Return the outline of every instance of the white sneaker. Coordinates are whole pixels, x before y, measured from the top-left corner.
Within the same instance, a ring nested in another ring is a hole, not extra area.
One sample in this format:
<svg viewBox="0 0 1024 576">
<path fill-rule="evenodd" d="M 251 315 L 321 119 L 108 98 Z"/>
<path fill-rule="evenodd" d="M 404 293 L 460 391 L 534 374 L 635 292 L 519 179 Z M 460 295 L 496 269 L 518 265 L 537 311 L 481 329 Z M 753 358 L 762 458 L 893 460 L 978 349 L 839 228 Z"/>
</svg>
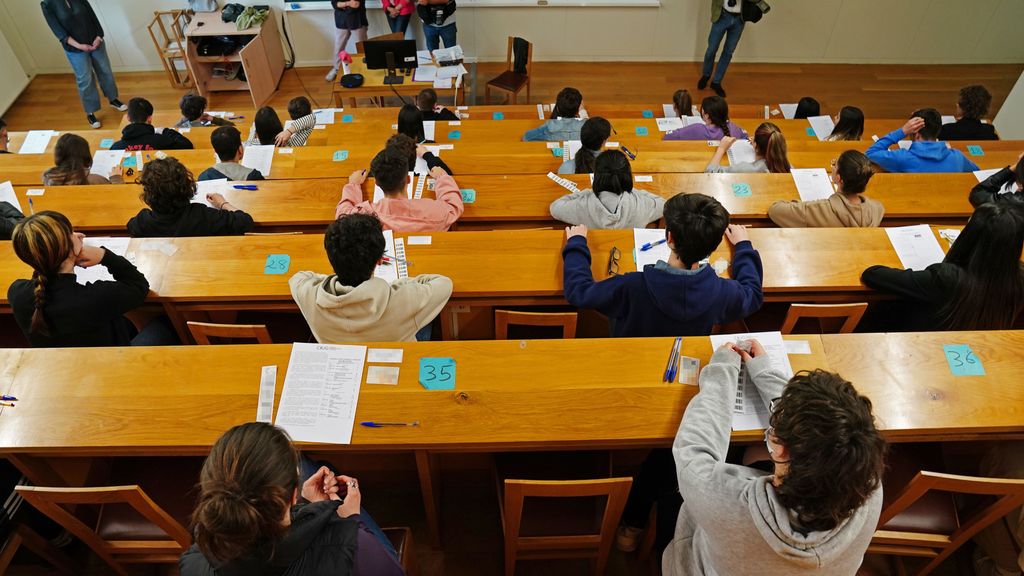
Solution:
<svg viewBox="0 0 1024 576">
<path fill-rule="evenodd" d="M 333 82 L 337 78 L 338 70 L 336 69 L 331 69 L 327 74 L 325 77 L 325 81 L 328 82 Z"/>
<path fill-rule="evenodd" d="M 110 106 L 116 110 L 121 112 L 125 112 L 128 110 L 128 106 L 119 100 L 115 98 L 115 99 L 109 101 Z"/>
<path fill-rule="evenodd" d="M 87 120 L 91 127 L 98 130 L 101 126 L 101 124 L 94 114 L 87 115 Z"/>
</svg>

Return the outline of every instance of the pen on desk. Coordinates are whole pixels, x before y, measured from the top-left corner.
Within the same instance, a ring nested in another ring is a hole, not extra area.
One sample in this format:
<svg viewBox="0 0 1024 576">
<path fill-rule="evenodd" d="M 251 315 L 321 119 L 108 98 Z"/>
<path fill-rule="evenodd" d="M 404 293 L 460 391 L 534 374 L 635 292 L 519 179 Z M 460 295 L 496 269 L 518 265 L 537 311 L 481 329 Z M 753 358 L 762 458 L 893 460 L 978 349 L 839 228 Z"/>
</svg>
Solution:
<svg viewBox="0 0 1024 576">
<path fill-rule="evenodd" d="M 623 146 L 620 146 L 621 151 L 625 153 L 630 159 L 631 160 L 635 160 L 636 158 L 636 154 L 630 151 L 626 146 L 622 145 Z"/>
<path fill-rule="evenodd" d="M 676 381 L 676 377 L 678 373 L 680 356 L 682 349 L 682 337 L 677 337 L 677 338 L 672 356 L 672 365 L 669 374 L 668 382 L 672 383 Z"/>
<path fill-rule="evenodd" d="M 647 251 L 655 247 L 667 242 L 667 239 L 662 239 L 657 241 L 649 243 L 645 243 L 640 249 L 640 251 Z"/>
<path fill-rule="evenodd" d="M 669 382 L 669 376 L 675 351 L 676 344 L 678 343 L 678 339 L 673 344 L 670 350 L 670 352 L 663 375 L 663 382 Z"/>
<path fill-rule="evenodd" d="M 35 214 L 34 209 L 33 199 L 29 198 L 28 201 L 30 209 L 30 214 L 33 215 Z"/>
<path fill-rule="evenodd" d="M 403 263 L 407 265 L 413 264 L 409 260 L 400 259 L 386 254 L 381 257 L 385 262 L 385 264 L 390 264 L 393 262 Z"/>
<path fill-rule="evenodd" d="M 407 422 L 385 422 L 365 421 L 360 423 L 361 426 L 373 428 L 388 427 L 419 427 L 419 421 Z"/>
<path fill-rule="evenodd" d="M 233 185 L 234 190 L 235 189 L 242 190 L 258 190 L 258 189 L 257 185 Z"/>
<path fill-rule="evenodd" d="M 15 404 L 10 402 L 0 402 L 0 406 L 7 407 L 15 407 Z"/>
<path fill-rule="evenodd" d="M 16 397 L 8 395 L 2 395 L 1 397 L 0 395 L 0 400 L 5 401 L 15 401 L 19 400 Z"/>
</svg>

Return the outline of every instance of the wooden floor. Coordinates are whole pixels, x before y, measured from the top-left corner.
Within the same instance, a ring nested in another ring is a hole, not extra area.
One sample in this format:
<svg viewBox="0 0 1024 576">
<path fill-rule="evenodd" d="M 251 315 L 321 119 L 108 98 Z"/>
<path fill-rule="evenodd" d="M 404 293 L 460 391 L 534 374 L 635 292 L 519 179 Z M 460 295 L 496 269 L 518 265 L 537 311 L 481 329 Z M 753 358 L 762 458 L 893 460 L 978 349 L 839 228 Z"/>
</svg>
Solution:
<svg viewBox="0 0 1024 576">
<path fill-rule="evenodd" d="M 1024 68 L 1024 64 L 974 65 L 847 65 L 761 64 L 733 63 L 724 83 L 730 102 L 754 104 L 792 102 L 807 94 L 818 99 L 826 111 L 833 112 L 843 105 L 860 106 L 868 117 L 903 118 L 919 107 L 935 107 L 948 114 L 954 113 L 958 88 L 966 84 L 983 83 L 994 95 L 991 117 L 995 115 Z M 601 102 L 639 101 L 644 102 L 668 102 L 675 89 L 688 88 L 697 101 L 712 91 L 697 92 L 695 84 L 700 72 L 700 63 L 551 63 L 534 63 L 533 102 L 552 102 L 559 89 L 569 84 L 582 90 L 586 101 Z M 60 130 L 87 129 L 71 73 L 64 75 L 39 75 L 4 116 L 11 130 L 49 129 Z M 117 78 L 123 102 L 134 96 L 147 97 L 157 109 L 175 109 L 183 90 L 172 88 L 162 72 L 118 73 Z M 324 81 L 325 67 L 288 69 L 271 104 L 282 112 L 289 98 L 306 93 L 320 108 L 330 106 L 330 86 Z M 210 109 L 238 111 L 254 108 L 247 92 L 218 92 L 211 97 Z M 478 103 L 482 103 L 482 84 L 498 73 L 505 63 L 483 63 L 478 65 Z M 120 114 L 106 106 L 98 115 L 108 129 L 117 126 Z"/>
</svg>

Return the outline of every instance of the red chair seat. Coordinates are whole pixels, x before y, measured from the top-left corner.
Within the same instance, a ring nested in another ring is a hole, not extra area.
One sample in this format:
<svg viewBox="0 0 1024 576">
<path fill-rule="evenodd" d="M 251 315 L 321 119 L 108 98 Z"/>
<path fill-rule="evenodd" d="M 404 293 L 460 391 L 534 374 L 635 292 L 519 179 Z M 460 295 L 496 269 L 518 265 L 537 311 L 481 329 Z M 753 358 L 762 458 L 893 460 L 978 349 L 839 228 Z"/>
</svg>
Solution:
<svg viewBox="0 0 1024 576">
<path fill-rule="evenodd" d="M 879 529 L 895 531 L 951 534 L 958 528 L 959 522 L 952 493 L 931 490 Z M 906 444 L 892 447 L 888 460 L 888 467 L 883 482 L 884 510 L 911 481 L 918 471 L 925 470 L 935 472 L 944 471 L 940 446 L 933 444 Z"/>
<path fill-rule="evenodd" d="M 519 74 L 512 71 L 505 71 L 495 78 L 489 81 L 487 84 L 494 87 L 508 91 L 515 92 L 522 88 L 528 82 L 528 76 L 524 74 Z"/>
</svg>

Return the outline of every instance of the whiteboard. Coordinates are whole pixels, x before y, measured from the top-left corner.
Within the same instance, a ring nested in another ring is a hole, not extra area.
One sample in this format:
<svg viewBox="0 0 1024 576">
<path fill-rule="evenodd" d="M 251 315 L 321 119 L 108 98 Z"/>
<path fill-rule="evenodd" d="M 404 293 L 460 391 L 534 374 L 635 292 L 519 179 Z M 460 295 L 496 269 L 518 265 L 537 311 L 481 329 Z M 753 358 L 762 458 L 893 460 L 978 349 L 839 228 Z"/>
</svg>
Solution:
<svg viewBox="0 0 1024 576">
<path fill-rule="evenodd" d="M 458 8 L 509 7 L 660 7 L 660 0 L 457 0 Z M 305 0 L 293 2 L 285 2 L 283 8 L 287 11 L 331 10 L 330 0 Z M 382 9 L 381 0 L 367 0 L 366 5 L 368 9 Z"/>
</svg>

